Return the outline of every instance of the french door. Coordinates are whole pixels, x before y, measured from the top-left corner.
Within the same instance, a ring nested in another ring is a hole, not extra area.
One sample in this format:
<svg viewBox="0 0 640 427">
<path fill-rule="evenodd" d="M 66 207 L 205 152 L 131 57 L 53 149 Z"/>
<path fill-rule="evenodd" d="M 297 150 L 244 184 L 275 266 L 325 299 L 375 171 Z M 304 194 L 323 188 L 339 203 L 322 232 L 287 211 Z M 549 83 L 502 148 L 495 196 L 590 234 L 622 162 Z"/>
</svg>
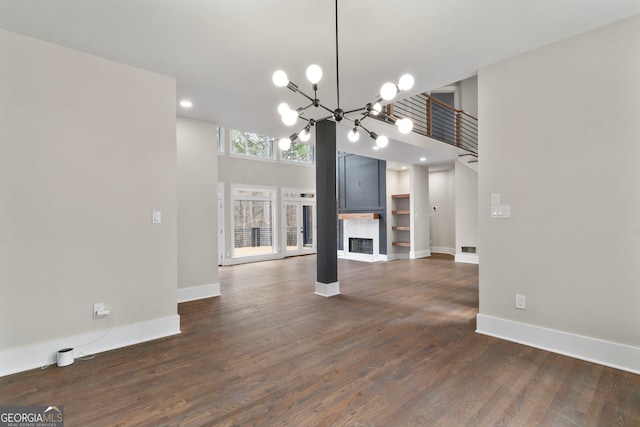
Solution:
<svg viewBox="0 0 640 427">
<path fill-rule="evenodd" d="M 291 256 L 311 253 L 315 253 L 316 249 L 315 236 L 316 230 L 315 207 L 315 203 L 307 201 L 285 201 L 283 210 L 285 235 L 283 240 L 286 244 L 285 249 L 285 256 Z"/>
</svg>

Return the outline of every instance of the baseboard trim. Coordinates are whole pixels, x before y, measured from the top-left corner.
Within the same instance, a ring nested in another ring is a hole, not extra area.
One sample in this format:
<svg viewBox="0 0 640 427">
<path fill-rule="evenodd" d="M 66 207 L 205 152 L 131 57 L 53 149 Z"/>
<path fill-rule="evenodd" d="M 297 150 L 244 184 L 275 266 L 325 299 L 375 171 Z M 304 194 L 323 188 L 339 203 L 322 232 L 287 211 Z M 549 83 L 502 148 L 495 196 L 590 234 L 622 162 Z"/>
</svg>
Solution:
<svg viewBox="0 0 640 427">
<path fill-rule="evenodd" d="M 476 333 L 487 335 L 571 357 L 626 371 L 636 374 L 640 374 L 640 348 L 634 347 L 570 333 L 485 315 L 478 314 Z"/>
<path fill-rule="evenodd" d="M 388 254 L 387 257 L 387 261 L 393 261 L 403 259 L 408 259 L 409 257 L 408 253 L 395 253 L 393 254 Z"/>
<path fill-rule="evenodd" d="M 45 342 L 17 348 L 0 351 L 0 377 L 44 366 L 53 364 L 55 369 L 57 351 L 63 348 L 73 347 L 74 359 L 82 354 L 94 354 L 173 335 L 180 334 L 180 318 L 178 314 L 167 317 L 120 326 L 100 331 L 61 338 Z"/>
<path fill-rule="evenodd" d="M 340 283 L 338 282 L 326 283 L 316 282 L 315 289 L 315 294 L 325 297 L 329 297 L 334 296 L 340 294 Z"/>
<path fill-rule="evenodd" d="M 416 259 L 420 258 L 429 257 L 431 256 L 431 252 L 430 248 L 425 250 L 415 251 L 410 251 L 409 256 L 410 259 Z"/>
<path fill-rule="evenodd" d="M 479 255 L 477 254 L 460 253 L 456 253 L 455 256 L 455 262 L 466 263 L 475 264 L 479 264 Z"/>
<path fill-rule="evenodd" d="M 210 284 L 177 289 L 177 302 L 179 303 L 191 301 L 213 297 L 221 296 L 220 287 L 220 283 L 213 283 L 215 284 Z"/>
<path fill-rule="evenodd" d="M 432 246 L 431 249 L 431 253 L 439 253 L 444 254 L 455 255 L 455 250 L 454 248 L 446 247 Z"/>
</svg>

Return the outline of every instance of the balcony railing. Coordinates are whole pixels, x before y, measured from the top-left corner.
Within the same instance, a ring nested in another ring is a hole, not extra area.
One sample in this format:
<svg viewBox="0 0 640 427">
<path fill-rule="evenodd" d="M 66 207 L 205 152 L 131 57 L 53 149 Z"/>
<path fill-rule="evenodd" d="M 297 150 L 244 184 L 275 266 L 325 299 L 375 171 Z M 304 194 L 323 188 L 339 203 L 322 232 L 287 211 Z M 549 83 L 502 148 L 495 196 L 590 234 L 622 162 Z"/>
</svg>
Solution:
<svg viewBox="0 0 640 427">
<path fill-rule="evenodd" d="M 478 119 L 462 110 L 457 109 L 427 94 L 421 94 L 386 105 L 385 112 L 390 116 L 398 118 L 409 117 L 414 123 L 413 132 L 450 144 L 464 150 L 470 155 L 477 158 L 478 154 Z"/>
</svg>

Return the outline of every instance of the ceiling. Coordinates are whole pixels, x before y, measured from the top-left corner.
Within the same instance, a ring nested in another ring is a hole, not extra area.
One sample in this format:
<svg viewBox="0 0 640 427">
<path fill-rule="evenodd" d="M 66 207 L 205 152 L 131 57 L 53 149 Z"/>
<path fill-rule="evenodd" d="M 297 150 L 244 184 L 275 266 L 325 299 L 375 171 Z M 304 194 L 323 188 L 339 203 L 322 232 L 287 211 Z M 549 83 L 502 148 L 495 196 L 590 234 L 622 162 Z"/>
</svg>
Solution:
<svg viewBox="0 0 640 427">
<path fill-rule="evenodd" d="M 26 35 L 176 78 L 178 99 L 191 99 L 194 108 L 177 111 L 181 115 L 211 121 L 224 126 L 276 137 L 286 136 L 296 131 L 283 125 L 276 111 L 278 103 L 286 101 L 295 106 L 303 105 L 303 98 L 271 83 L 271 76 L 276 69 L 284 69 L 291 80 L 308 92 L 304 71 L 309 64 L 317 63 L 324 71 L 318 94 L 323 104 L 336 107 L 335 5 L 333 0 L 54 0 L 0 0 L 0 28 Z M 412 73 L 417 81 L 412 92 L 424 92 L 470 77 L 483 67 L 518 54 L 635 14 L 640 13 L 640 0 L 396 0 L 339 0 L 340 106 L 346 110 L 362 107 L 376 97 L 382 83 L 396 80 L 406 72 Z M 403 163 L 402 150 L 391 146 L 371 156 Z M 414 147 L 409 147 L 410 156 L 416 156 Z"/>
</svg>

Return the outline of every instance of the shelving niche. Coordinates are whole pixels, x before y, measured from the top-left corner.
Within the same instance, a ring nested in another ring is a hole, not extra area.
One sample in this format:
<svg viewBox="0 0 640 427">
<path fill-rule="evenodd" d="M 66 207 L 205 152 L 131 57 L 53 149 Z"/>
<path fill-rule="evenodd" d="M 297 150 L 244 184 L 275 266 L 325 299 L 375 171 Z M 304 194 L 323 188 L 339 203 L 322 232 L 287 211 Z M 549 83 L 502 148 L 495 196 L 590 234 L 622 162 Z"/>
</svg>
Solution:
<svg viewBox="0 0 640 427">
<path fill-rule="evenodd" d="M 392 198 L 392 209 L 393 221 L 392 230 L 395 231 L 392 243 L 393 246 L 405 247 L 410 248 L 411 244 L 410 243 L 410 194 L 395 194 L 391 196 Z"/>
</svg>

